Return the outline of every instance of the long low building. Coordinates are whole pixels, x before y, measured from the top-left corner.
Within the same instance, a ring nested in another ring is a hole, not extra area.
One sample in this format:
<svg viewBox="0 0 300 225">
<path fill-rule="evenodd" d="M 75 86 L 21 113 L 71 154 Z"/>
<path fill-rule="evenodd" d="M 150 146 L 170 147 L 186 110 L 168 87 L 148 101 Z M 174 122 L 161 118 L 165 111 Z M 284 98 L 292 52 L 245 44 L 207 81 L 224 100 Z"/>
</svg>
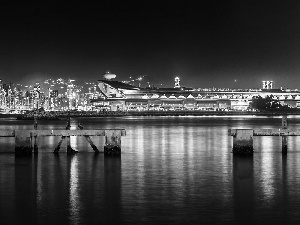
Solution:
<svg viewBox="0 0 300 225">
<path fill-rule="evenodd" d="M 129 84 L 109 79 L 97 80 L 102 97 L 98 99 L 93 99 L 92 102 L 95 107 L 103 108 L 103 107 L 113 111 L 120 110 L 152 110 L 167 109 L 171 110 L 188 109 L 208 109 L 212 110 L 223 109 L 244 110 L 248 109 L 253 97 L 258 96 L 264 97 L 268 95 L 273 95 L 273 98 L 279 100 L 282 105 L 288 105 L 293 108 L 300 107 L 300 92 L 296 90 L 268 89 L 248 89 L 244 90 L 236 89 L 198 89 L 178 87 L 174 88 L 144 88 L 133 86 Z"/>
</svg>

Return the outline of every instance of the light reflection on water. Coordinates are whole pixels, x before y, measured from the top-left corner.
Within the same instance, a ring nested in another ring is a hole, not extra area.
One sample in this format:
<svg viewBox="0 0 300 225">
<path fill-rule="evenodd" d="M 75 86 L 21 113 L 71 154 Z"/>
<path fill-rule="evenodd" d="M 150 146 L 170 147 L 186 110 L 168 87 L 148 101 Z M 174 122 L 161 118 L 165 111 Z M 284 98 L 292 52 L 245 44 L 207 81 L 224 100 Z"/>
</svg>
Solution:
<svg viewBox="0 0 300 225">
<path fill-rule="evenodd" d="M 108 223 L 119 224 L 144 223 L 173 224 L 190 223 L 194 224 L 217 223 L 255 224 L 270 223 L 296 223 L 300 218 L 298 207 L 300 200 L 299 188 L 300 138 L 288 137 L 288 156 L 281 156 L 281 137 L 254 137 L 255 156 L 248 158 L 233 157 L 231 152 L 232 144 L 232 137 L 228 137 L 227 130 L 231 128 L 262 128 L 262 124 L 269 128 L 277 128 L 281 126 L 281 118 L 257 117 L 135 117 L 116 118 L 72 119 L 71 124 L 75 129 L 79 122 L 85 129 L 112 128 L 126 128 L 127 136 L 122 138 L 122 158 L 105 158 L 103 154 L 95 154 L 85 139 L 72 137 L 71 146 L 80 151 L 77 155 L 65 155 L 66 143 L 64 143 L 58 156 L 51 154 L 59 141 L 58 137 L 39 138 L 39 154 L 28 158 L 15 158 L 14 154 L 4 152 L 13 152 L 14 144 L 13 139 L 0 138 L 0 223 L 4 224 L 29 222 L 27 223 L 71 224 Z M 0 129 L 24 129 L 33 127 L 28 121 L 0 120 Z M 39 129 L 65 129 L 65 121 L 52 121 L 50 125 L 43 121 L 39 125 Z M 93 141 L 103 151 L 104 138 L 92 137 Z M 294 127 L 299 124 L 299 117 L 294 117 L 289 120 L 289 126 Z"/>
<path fill-rule="evenodd" d="M 79 224 L 79 220 L 80 218 L 79 214 L 80 210 L 79 194 L 78 192 L 79 186 L 78 167 L 78 159 L 77 155 L 73 155 L 71 159 L 70 172 L 70 183 L 69 181 L 70 191 L 69 197 L 70 205 L 70 219 L 73 224 Z"/>
</svg>

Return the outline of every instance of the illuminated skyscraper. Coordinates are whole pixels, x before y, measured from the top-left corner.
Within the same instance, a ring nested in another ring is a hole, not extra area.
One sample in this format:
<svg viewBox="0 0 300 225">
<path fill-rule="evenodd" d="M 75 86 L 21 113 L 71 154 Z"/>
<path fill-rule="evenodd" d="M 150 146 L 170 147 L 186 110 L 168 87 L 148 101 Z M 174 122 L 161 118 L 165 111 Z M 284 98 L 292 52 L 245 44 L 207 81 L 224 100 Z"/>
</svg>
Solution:
<svg viewBox="0 0 300 225">
<path fill-rule="evenodd" d="M 72 82 L 76 80 L 73 80 L 69 79 L 67 83 L 67 97 L 69 101 L 69 109 L 72 109 L 74 104 L 74 101 L 76 93 L 74 91 L 74 84 Z"/>
<path fill-rule="evenodd" d="M 39 108 L 40 98 L 40 91 L 41 93 L 40 87 L 40 83 L 38 82 L 36 82 L 34 86 L 33 93 L 33 107 L 34 109 L 38 109 Z"/>
</svg>

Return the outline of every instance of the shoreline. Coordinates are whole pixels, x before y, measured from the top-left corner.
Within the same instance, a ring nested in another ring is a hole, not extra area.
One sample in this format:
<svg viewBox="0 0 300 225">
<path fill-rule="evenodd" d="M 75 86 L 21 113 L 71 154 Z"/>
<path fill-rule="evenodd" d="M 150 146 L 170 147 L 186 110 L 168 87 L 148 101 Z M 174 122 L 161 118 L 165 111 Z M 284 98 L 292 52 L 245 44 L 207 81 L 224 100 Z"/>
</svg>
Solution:
<svg viewBox="0 0 300 225">
<path fill-rule="evenodd" d="M 229 111 L 231 112 L 225 111 L 166 111 L 168 112 L 162 111 L 155 111 L 151 112 L 147 111 L 148 112 L 131 112 L 130 114 L 133 116 L 271 116 L 292 115 L 300 115 L 300 111 L 298 112 L 253 112 L 245 111 L 247 112 L 239 111 Z"/>
<path fill-rule="evenodd" d="M 300 111 L 272 112 L 266 112 L 232 111 L 137 111 L 133 111 L 129 112 L 116 112 L 101 114 L 84 114 L 86 115 L 80 114 L 70 114 L 70 117 L 110 117 L 143 116 L 270 116 L 293 115 L 300 115 Z M 24 114 L 0 114 L 0 118 L 16 118 L 21 116 Z M 67 118 L 69 114 L 63 115 L 59 113 L 58 117 L 61 118 Z"/>
</svg>

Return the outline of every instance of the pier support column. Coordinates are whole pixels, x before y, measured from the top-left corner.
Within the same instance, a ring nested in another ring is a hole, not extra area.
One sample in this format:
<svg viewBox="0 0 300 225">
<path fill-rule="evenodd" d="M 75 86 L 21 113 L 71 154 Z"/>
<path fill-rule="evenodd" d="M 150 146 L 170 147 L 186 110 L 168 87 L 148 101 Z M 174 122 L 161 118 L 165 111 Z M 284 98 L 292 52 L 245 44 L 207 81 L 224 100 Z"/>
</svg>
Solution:
<svg viewBox="0 0 300 225">
<path fill-rule="evenodd" d="M 70 136 L 68 136 L 66 137 L 67 141 L 67 154 L 78 153 L 78 151 L 73 149 L 71 146 L 70 141 Z M 66 130 L 70 130 L 71 127 L 70 122 L 70 112 L 68 112 L 68 119 L 67 123 Z"/>
<path fill-rule="evenodd" d="M 285 115 L 283 116 L 282 117 L 282 127 L 283 129 L 287 129 L 287 124 L 288 126 L 287 120 L 287 116 Z"/>
<path fill-rule="evenodd" d="M 104 154 L 107 156 L 120 156 L 121 154 L 121 131 L 119 130 L 106 130 L 105 133 L 105 138 L 106 142 L 104 148 Z"/>
<path fill-rule="evenodd" d="M 93 143 L 90 137 L 91 136 L 86 135 L 84 136 L 92 148 L 97 154 L 99 151 L 95 145 Z M 81 126 L 80 124 L 79 122 L 78 127 L 81 131 L 83 128 L 82 124 Z"/>
<path fill-rule="evenodd" d="M 56 153 L 57 154 L 60 149 L 61 145 L 65 139 L 67 137 L 63 136 L 62 136 L 60 141 L 59 142 L 57 147 L 55 148 L 54 153 Z"/>
<path fill-rule="evenodd" d="M 31 155 L 32 153 L 32 145 L 31 138 L 28 133 L 27 131 L 17 130 L 15 132 L 15 154 L 18 156 L 22 156 Z"/>
<path fill-rule="evenodd" d="M 287 154 L 287 136 L 282 136 L 282 154 Z M 287 116 L 285 115 L 283 116 L 282 117 L 282 128 L 283 130 L 287 129 L 287 124 L 288 126 L 287 120 Z"/>
<path fill-rule="evenodd" d="M 233 137 L 233 154 L 238 155 L 253 155 L 253 130 L 251 129 L 238 129 L 237 128 L 236 133 Z"/>
<path fill-rule="evenodd" d="M 65 137 L 67 138 L 67 152 L 68 154 L 77 153 L 78 151 L 73 149 L 71 146 L 70 141 L 70 136 Z"/>
<path fill-rule="evenodd" d="M 88 142 L 94 151 L 97 153 L 99 152 L 98 148 L 95 146 L 90 137 L 91 136 L 86 135 L 85 137 Z"/>
</svg>

